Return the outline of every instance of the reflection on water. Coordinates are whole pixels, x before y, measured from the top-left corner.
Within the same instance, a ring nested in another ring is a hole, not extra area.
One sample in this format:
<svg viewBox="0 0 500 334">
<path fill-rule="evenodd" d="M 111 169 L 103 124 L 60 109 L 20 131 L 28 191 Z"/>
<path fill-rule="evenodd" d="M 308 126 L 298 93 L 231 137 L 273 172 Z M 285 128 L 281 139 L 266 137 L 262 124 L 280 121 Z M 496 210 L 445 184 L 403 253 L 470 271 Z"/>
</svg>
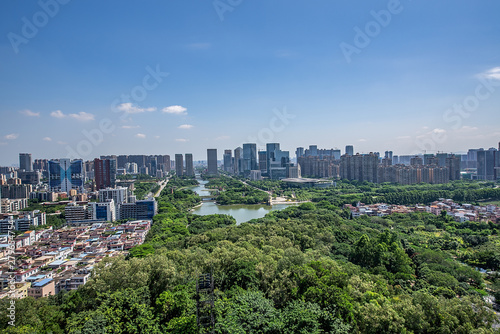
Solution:
<svg viewBox="0 0 500 334">
<path fill-rule="evenodd" d="M 279 204 L 271 206 L 263 205 L 218 205 L 213 202 L 203 202 L 201 206 L 197 207 L 193 210 L 194 214 L 202 215 L 219 214 L 225 214 L 233 216 L 236 220 L 238 225 L 249 220 L 263 217 L 268 213 L 272 211 L 285 209 L 285 208 L 294 204 Z M 210 195 L 210 191 L 205 188 L 207 181 L 199 180 L 200 185 L 190 188 L 201 196 L 206 196 Z"/>
</svg>

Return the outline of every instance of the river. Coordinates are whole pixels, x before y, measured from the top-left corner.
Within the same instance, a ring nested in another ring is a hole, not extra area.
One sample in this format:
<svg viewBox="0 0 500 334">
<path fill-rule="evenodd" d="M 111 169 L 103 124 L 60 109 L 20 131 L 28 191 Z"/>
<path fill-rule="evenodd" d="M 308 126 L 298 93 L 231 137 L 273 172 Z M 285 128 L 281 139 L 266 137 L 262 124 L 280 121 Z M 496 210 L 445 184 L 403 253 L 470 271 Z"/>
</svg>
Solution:
<svg viewBox="0 0 500 334">
<path fill-rule="evenodd" d="M 250 220 L 263 217 L 268 213 L 272 211 L 285 209 L 287 207 L 296 204 L 277 204 L 272 206 L 264 205 L 218 205 L 212 201 L 204 201 L 201 205 L 193 209 L 193 213 L 200 215 L 223 214 L 231 215 L 236 219 L 237 225 Z M 204 187 L 207 182 L 198 178 L 199 185 L 191 188 L 194 191 L 201 196 L 210 196 L 210 191 Z"/>
</svg>

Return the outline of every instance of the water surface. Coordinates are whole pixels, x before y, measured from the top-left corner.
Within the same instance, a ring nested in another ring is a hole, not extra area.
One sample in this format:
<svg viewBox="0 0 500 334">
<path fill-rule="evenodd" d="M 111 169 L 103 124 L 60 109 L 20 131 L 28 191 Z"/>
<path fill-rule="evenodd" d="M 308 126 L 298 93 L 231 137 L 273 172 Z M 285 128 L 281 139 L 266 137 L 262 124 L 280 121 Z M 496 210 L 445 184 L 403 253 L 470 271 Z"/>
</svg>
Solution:
<svg viewBox="0 0 500 334">
<path fill-rule="evenodd" d="M 268 213 L 272 211 L 285 209 L 285 208 L 295 204 L 277 204 L 272 206 L 264 205 L 246 205 L 242 204 L 232 205 L 218 205 L 212 201 L 202 202 L 202 205 L 194 208 L 193 213 L 200 215 L 225 214 L 233 216 L 236 220 L 238 225 L 242 223 L 250 220 L 264 217 Z M 210 191 L 205 188 L 206 181 L 198 179 L 200 185 L 192 187 L 191 189 L 201 196 L 210 196 Z"/>
</svg>

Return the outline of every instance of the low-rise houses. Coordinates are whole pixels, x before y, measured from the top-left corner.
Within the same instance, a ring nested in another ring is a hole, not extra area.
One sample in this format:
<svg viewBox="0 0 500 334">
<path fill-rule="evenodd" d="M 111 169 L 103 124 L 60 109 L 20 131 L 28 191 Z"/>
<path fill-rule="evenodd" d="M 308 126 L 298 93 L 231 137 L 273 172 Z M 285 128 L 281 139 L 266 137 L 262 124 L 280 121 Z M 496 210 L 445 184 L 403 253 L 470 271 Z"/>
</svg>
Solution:
<svg viewBox="0 0 500 334">
<path fill-rule="evenodd" d="M 480 206 L 476 206 L 469 204 L 459 204 L 450 199 L 440 199 L 426 206 L 422 205 L 409 206 L 401 205 L 390 205 L 382 203 L 367 205 L 359 203 L 355 206 L 346 203 L 343 208 L 350 210 L 353 218 L 357 218 L 363 215 L 372 216 L 385 216 L 394 213 L 401 213 L 424 212 L 430 213 L 436 215 L 440 215 L 444 211 L 456 221 L 462 223 L 469 221 L 484 222 L 500 222 L 500 208 L 494 205 Z"/>
<path fill-rule="evenodd" d="M 23 298 L 29 295 L 37 298 L 55 294 L 63 290 L 73 290 L 86 283 L 90 278 L 92 270 L 96 264 L 106 257 L 119 255 L 133 247 L 143 243 L 151 226 L 151 220 L 137 220 L 114 226 L 110 223 L 96 223 L 88 226 L 72 227 L 65 227 L 57 230 L 49 229 L 41 231 L 28 231 L 14 239 L 9 240 L 8 236 L 0 234 L 0 245 L 2 249 L 0 260 L 0 298 L 8 296 L 15 298 Z M 9 260 L 8 254 L 5 250 L 11 241 L 15 243 L 16 248 L 10 259 L 15 258 L 15 267 L 13 271 Z"/>
<path fill-rule="evenodd" d="M 46 278 L 39 281 L 32 283 L 30 288 L 28 288 L 27 295 L 35 298 L 46 297 L 51 295 L 55 295 L 55 287 L 54 280 L 51 278 Z"/>
</svg>

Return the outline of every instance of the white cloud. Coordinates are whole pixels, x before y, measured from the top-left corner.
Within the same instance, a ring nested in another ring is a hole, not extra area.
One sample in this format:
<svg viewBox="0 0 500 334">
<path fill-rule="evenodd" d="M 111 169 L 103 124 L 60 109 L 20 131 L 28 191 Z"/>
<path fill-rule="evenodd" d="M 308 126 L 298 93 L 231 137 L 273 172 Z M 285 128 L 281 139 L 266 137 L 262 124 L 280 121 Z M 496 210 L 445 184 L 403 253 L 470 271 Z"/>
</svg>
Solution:
<svg viewBox="0 0 500 334">
<path fill-rule="evenodd" d="M 57 118 L 63 118 L 67 116 L 61 112 L 63 111 L 59 110 L 58 110 L 51 112 L 50 116 Z"/>
<path fill-rule="evenodd" d="M 188 124 L 185 124 L 181 125 L 177 128 L 182 129 L 190 129 L 194 127 L 193 125 Z"/>
<path fill-rule="evenodd" d="M 80 112 L 77 114 L 64 114 L 61 110 L 58 110 L 51 112 L 50 116 L 61 119 L 67 117 L 72 118 L 78 121 L 90 121 L 95 119 L 95 117 L 93 114 L 84 112 Z"/>
<path fill-rule="evenodd" d="M 220 136 L 214 139 L 217 141 L 226 140 L 230 139 L 230 136 L 224 135 L 222 136 Z"/>
<path fill-rule="evenodd" d="M 187 142 L 190 140 L 181 138 L 179 139 L 175 139 L 176 142 Z"/>
<path fill-rule="evenodd" d="M 4 138 L 8 140 L 14 140 L 18 138 L 19 136 L 19 134 L 15 134 L 13 133 L 11 134 L 5 135 Z"/>
<path fill-rule="evenodd" d="M 157 110 L 157 108 L 156 107 L 142 108 L 131 103 L 123 103 L 117 106 L 118 111 L 119 110 L 129 114 L 133 114 L 147 112 L 152 112 Z"/>
<path fill-rule="evenodd" d="M 161 137 L 158 135 L 157 135 L 153 138 L 158 139 Z"/>
<path fill-rule="evenodd" d="M 58 141 L 57 144 L 62 145 L 67 145 L 67 142 L 62 141 Z"/>
<path fill-rule="evenodd" d="M 26 109 L 24 110 L 18 111 L 22 114 L 30 117 L 38 117 L 40 116 L 40 112 L 34 112 L 30 110 Z"/>
<path fill-rule="evenodd" d="M 500 80 L 500 67 L 496 67 L 479 74 L 478 76 L 481 77 L 489 79 L 493 79 Z"/>
<path fill-rule="evenodd" d="M 139 133 L 134 136 L 137 138 L 143 139 L 146 138 L 146 135 L 141 133 Z"/>
<path fill-rule="evenodd" d="M 52 138 L 50 137 L 44 137 L 43 140 L 46 141 L 52 141 Z"/>
<path fill-rule="evenodd" d="M 403 135 L 405 136 L 399 136 L 395 139 L 409 139 L 412 137 L 408 135 Z"/>
<path fill-rule="evenodd" d="M 0 142 L 0 146 L 5 146 L 8 144 L 5 142 Z"/>
<path fill-rule="evenodd" d="M 445 129 L 436 128 L 434 129 L 433 129 L 417 136 L 415 137 L 418 139 L 425 138 L 431 136 L 441 135 L 441 136 L 447 132 Z M 417 132 L 417 134 L 419 133 L 421 132 Z"/>
<path fill-rule="evenodd" d="M 69 114 L 68 116 L 75 119 L 79 121 L 90 121 L 95 119 L 95 116 L 92 114 L 84 112 L 81 112 L 77 114 Z"/>
<path fill-rule="evenodd" d="M 165 113 L 179 115 L 187 115 L 187 109 L 184 107 L 178 105 L 174 105 L 172 106 L 166 107 L 161 110 Z"/>
<path fill-rule="evenodd" d="M 133 126 L 131 125 L 123 125 L 122 128 L 125 129 L 131 129 L 140 128 L 140 126 L 138 125 Z"/>
<path fill-rule="evenodd" d="M 358 142 L 365 142 L 368 140 L 364 139 L 359 139 Z"/>
<path fill-rule="evenodd" d="M 463 127 L 459 129 L 459 131 L 464 132 L 470 132 L 478 130 L 478 128 L 477 127 L 467 126 L 463 126 Z"/>
</svg>

